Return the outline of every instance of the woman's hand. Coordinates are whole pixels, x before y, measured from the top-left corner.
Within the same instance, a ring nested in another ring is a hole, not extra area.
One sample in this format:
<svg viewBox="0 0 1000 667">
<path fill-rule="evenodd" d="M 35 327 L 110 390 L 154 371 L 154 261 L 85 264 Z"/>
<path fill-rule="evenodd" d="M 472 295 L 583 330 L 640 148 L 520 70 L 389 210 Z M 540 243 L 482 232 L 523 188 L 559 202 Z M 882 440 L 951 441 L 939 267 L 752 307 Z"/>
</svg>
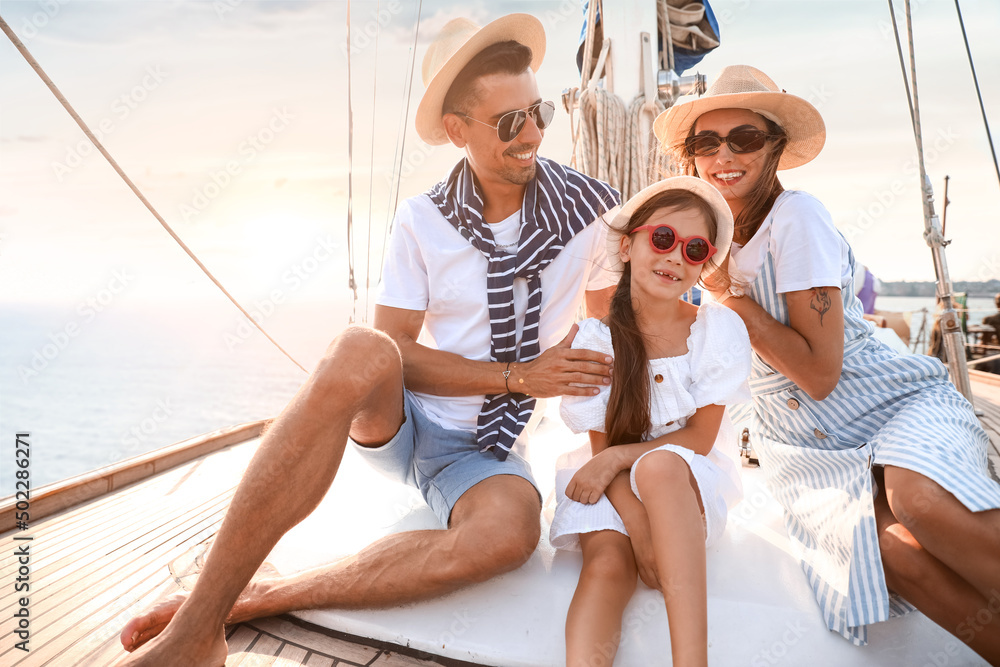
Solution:
<svg viewBox="0 0 1000 667">
<path fill-rule="evenodd" d="M 586 504 L 593 504 L 598 501 L 616 475 L 623 469 L 613 448 L 608 448 L 596 454 L 583 466 L 577 471 L 567 486 L 566 495 L 572 500 Z"/>
</svg>

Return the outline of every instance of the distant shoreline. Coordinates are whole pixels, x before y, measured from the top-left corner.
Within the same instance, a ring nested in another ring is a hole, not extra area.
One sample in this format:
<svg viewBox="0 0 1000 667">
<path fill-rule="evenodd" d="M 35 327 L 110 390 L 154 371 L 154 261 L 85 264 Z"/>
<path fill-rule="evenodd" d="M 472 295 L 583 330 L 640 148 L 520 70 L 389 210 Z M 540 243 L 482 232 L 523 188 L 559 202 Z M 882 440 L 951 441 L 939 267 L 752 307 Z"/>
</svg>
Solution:
<svg viewBox="0 0 1000 667">
<path fill-rule="evenodd" d="M 936 283 L 932 281 L 881 281 L 881 286 L 877 293 L 881 296 L 915 296 L 934 297 L 936 293 Z M 953 291 L 967 293 L 969 297 L 990 298 L 1000 292 L 1000 280 L 995 279 L 988 281 L 953 281 Z"/>
</svg>

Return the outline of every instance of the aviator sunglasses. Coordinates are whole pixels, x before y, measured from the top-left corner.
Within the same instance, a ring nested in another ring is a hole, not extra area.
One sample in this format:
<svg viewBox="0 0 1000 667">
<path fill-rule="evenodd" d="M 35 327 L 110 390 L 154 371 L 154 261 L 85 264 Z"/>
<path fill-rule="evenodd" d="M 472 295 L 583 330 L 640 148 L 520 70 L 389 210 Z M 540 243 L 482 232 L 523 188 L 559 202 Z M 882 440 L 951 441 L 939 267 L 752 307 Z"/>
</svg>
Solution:
<svg viewBox="0 0 1000 667">
<path fill-rule="evenodd" d="M 756 128 L 734 129 L 727 137 L 721 137 L 716 134 L 701 134 L 687 138 L 684 143 L 685 150 L 689 156 L 710 156 L 716 154 L 724 141 L 733 153 L 740 154 L 752 153 L 761 150 L 768 140 L 776 137 Z"/>
<path fill-rule="evenodd" d="M 538 103 L 523 109 L 508 112 L 499 118 L 497 125 L 493 125 L 477 119 L 461 112 L 452 112 L 456 115 L 461 116 L 495 129 L 501 142 L 508 143 L 513 141 L 523 129 L 529 113 L 539 130 L 545 129 L 553 119 L 555 107 L 552 101 Z"/>
<path fill-rule="evenodd" d="M 644 225 L 634 229 L 629 233 L 633 233 L 649 229 L 649 241 L 654 252 L 665 254 L 670 252 L 676 247 L 678 243 L 682 244 L 682 254 L 686 262 L 693 265 L 699 265 L 705 263 L 717 252 L 717 248 L 706 238 L 699 236 L 694 236 L 683 238 L 669 225 Z"/>
</svg>

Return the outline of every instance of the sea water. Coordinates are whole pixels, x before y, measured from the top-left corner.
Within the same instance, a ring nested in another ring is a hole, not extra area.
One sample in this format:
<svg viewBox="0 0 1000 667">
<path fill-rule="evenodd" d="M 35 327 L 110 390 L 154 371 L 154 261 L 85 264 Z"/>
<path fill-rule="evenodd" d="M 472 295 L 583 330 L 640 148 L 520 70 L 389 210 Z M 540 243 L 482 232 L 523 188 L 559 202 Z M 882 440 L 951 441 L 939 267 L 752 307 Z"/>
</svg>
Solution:
<svg viewBox="0 0 1000 667">
<path fill-rule="evenodd" d="M 117 307 L 93 316 L 84 309 L 31 305 L 4 305 L 0 310 L 0 436 L 4 441 L 0 456 L 0 496 L 13 494 L 14 437 L 17 432 L 31 432 L 31 481 L 34 488 L 86 472 L 219 428 L 276 416 L 308 376 L 248 325 L 235 308 L 224 301 L 212 306 L 167 305 L 126 310 Z M 311 370 L 335 335 L 347 325 L 350 311 L 318 303 L 309 307 L 289 308 L 265 321 L 265 326 L 302 365 Z"/>
<path fill-rule="evenodd" d="M 248 325 L 229 303 L 221 301 L 210 305 L 162 305 L 128 309 L 118 308 L 92 315 L 77 308 L 8 304 L 0 308 L 0 464 L 0 496 L 13 494 L 13 445 L 16 432 L 31 432 L 31 481 L 34 488 L 84 473 L 219 428 L 278 415 L 308 376 Z M 345 304 L 315 304 L 287 306 L 263 320 L 267 329 L 310 371 L 332 339 L 349 323 L 351 312 Z M 911 329 L 915 338 L 923 308 L 933 315 L 934 298 L 891 297 L 878 300 L 879 309 L 914 312 Z M 993 310 L 991 298 L 970 299 L 970 322 L 976 323 Z"/>
</svg>

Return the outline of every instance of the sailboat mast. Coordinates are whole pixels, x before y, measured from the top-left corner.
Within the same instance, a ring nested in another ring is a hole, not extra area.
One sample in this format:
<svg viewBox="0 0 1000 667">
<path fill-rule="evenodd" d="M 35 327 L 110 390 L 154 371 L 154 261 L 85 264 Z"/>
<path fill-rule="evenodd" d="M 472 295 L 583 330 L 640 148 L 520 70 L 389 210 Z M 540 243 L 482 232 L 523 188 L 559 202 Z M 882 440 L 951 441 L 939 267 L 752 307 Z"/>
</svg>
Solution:
<svg viewBox="0 0 1000 667">
<path fill-rule="evenodd" d="M 931 249 L 937 280 L 937 293 L 942 305 L 940 319 L 943 342 L 945 346 L 950 376 L 957 389 L 972 403 L 974 399 L 965 358 L 965 342 L 960 323 L 960 318 L 954 307 L 952 285 L 944 248 L 948 243 L 943 236 L 940 220 L 935 212 L 933 190 L 930 180 L 926 172 L 923 150 L 911 17 L 910 0 L 904 0 L 908 42 L 912 96 L 912 120 L 918 156 L 918 164 L 921 183 L 925 229 L 924 238 Z"/>
</svg>

